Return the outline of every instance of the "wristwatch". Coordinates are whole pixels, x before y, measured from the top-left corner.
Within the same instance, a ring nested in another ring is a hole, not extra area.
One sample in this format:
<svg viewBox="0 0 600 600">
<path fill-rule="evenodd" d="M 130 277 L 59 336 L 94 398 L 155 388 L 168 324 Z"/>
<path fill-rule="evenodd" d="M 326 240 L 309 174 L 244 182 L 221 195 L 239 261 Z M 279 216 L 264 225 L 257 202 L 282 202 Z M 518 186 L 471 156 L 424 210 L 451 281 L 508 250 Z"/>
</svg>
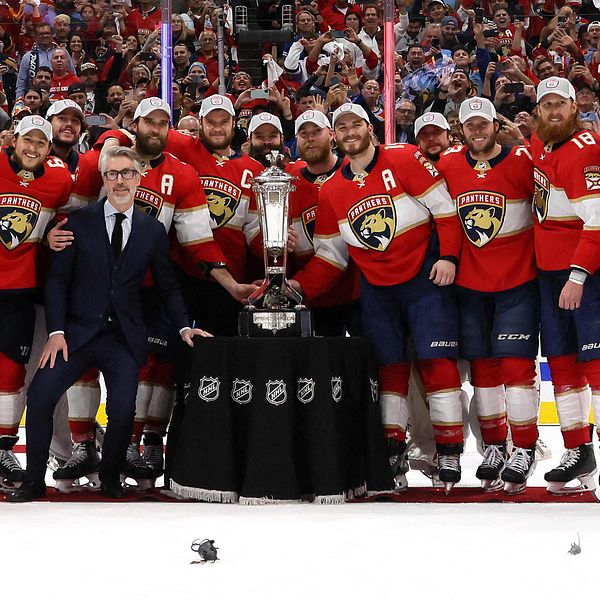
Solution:
<svg viewBox="0 0 600 600">
<path fill-rule="evenodd" d="M 199 267 L 205 277 L 209 277 L 212 270 L 215 269 L 225 269 L 227 266 L 225 262 L 199 262 Z"/>
</svg>

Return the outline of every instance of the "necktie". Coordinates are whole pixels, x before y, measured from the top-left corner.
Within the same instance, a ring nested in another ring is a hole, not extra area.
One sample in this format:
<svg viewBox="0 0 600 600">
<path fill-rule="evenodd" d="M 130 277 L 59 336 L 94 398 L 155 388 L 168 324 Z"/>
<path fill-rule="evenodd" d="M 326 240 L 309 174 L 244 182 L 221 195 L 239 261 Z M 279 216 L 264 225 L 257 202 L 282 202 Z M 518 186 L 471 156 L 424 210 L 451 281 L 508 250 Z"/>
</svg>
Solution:
<svg viewBox="0 0 600 600">
<path fill-rule="evenodd" d="M 123 240 L 123 230 L 122 225 L 123 221 L 126 217 L 126 215 L 122 213 L 115 213 L 115 225 L 112 234 L 111 241 L 111 245 L 115 259 L 118 259 L 120 255 L 122 250 Z"/>
</svg>

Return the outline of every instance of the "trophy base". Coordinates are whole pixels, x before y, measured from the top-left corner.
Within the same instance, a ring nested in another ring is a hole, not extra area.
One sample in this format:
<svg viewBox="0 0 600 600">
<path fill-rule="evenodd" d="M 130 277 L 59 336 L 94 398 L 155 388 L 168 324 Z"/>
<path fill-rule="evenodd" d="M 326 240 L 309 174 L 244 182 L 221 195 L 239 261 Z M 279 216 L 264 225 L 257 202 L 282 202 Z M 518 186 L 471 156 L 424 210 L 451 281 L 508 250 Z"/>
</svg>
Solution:
<svg viewBox="0 0 600 600">
<path fill-rule="evenodd" d="M 264 309 L 249 307 L 244 307 L 239 314 L 238 323 L 238 332 L 241 337 L 309 337 L 313 336 L 312 315 L 308 308 L 274 309 Z"/>
</svg>

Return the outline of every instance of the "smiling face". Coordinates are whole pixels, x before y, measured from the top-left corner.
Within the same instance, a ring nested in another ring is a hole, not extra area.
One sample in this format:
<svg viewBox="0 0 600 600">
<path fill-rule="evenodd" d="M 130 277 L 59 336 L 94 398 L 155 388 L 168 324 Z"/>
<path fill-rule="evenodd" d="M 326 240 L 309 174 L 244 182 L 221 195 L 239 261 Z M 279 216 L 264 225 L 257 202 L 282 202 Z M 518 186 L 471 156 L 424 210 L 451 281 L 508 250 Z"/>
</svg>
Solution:
<svg viewBox="0 0 600 600">
<path fill-rule="evenodd" d="M 330 156 L 333 142 L 333 133 L 331 129 L 319 127 L 318 125 L 309 122 L 303 124 L 298 133 L 297 138 L 298 149 L 302 160 L 306 161 L 308 165 L 324 162 Z"/>
<path fill-rule="evenodd" d="M 462 129 L 465 142 L 473 155 L 484 154 L 492 150 L 496 142 L 496 135 L 499 128 L 498 124 L 483 117 L 477 116 L 473 116 L 464 123 Z"/>
<path fill-rule="evenodd" d="M 421 128 L 417 138 L 417 144 L 422 153 L 429 159 L 433 161 L 437 161 L 442 153 L 450 146 L 449 135 L 448 130 L 442 128 L 432 124 Z"/>
<path fill-rule="evenodd" d="M 51 120 L 53 135 L 53 143 L 59 147 L 70 148 L 78 141 L 81 130 L 81 116 L 79 112 L 74 109 L 70 108 L 58 114 L 53 116 Z"/>
<path fill-rule="evenodd" d="M 335 131 L 335 138 L 338 146 L 343 153 L 350 158 L 358 156 L 366 151 L 370 147 L 373 127 L 360 117 L 351 113 L 340 117 L 336 120 Z"/>
<path fill-rule="evenodd" d="M 536 124 L 536 134 L 545 142 L 558 142 L 567 138 L 577 128 L 577 119 L 578 107 L 575 101 L 563 97 L 558 94 L 551 93 L 545 95 L 538 104 L 538 116 Z"/>
<path fill-rule="evenodd" d="M 46 158 L 50 150 L 50 143 L 42 132 L 38 130 L 32 130 L 22 135 L 17 135 L 14 140 L 14 148 L 13 159 L 20 168 L 30 171 L 34 171 L 42 165 Z"/>
</svg>

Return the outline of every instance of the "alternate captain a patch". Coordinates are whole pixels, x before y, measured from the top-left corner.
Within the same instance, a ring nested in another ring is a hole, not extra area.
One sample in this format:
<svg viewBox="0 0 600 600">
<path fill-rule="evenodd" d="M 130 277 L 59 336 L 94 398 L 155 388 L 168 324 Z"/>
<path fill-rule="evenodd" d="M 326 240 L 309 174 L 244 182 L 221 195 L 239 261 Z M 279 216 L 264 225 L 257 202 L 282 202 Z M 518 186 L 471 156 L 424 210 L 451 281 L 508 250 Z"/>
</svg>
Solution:
<svg viewBox="0 0 600 600">
<path fill-rule="evenodd" d="M 497 236 L 504 222 L 506 207 L 505 197 L 501 194 L 485 191 L 475 191 L 457 195 L 457 208 L 460 221 L 467 237 L 472 244 L 478 247 L 483 247 Z"/>
<path fill-rule="evenodd" d="M 233 217 L 240 203 L 242 194 L 242 190 L 227 180 L 214 177 L 201 177 L 210 214 L 211 219 L 215 224 L 215 228 L 219 228 L 227 224 Z"/>
<path fill-rule="evenodd" d="M 14 250 L 30 236 L 36 225 L 42 206 L 41 202 L 33 198 L 16 194 L 4 194 L 0 196 L 0 241 L 8 251 Z"/>
<path fill-rule="evenodd" d="M 396 214 L 392 198 L 388 195 L 375 195 L 362 199 L 348 211 L 348 224 L 361 244 L 370 249 L 382 252 L 387 249 L 394 237 L 396 230 Z"/>
<path fill-rule="evenodd" d="M 543 172 L 536 168 L 534 170 L 534 182 L 535 188 L 533 206 L 533 211 L 540 223 L 546 219 L 548 212 L 548 206 L 550 191 L 550 186 L 548 177 Z"/>
<path fill-rule="evenodd" d="M 584 168 L 584 175 L 586 187 L 586 191 L 600 191 L 600 165 L 591 165 Z"/>
</svg>

